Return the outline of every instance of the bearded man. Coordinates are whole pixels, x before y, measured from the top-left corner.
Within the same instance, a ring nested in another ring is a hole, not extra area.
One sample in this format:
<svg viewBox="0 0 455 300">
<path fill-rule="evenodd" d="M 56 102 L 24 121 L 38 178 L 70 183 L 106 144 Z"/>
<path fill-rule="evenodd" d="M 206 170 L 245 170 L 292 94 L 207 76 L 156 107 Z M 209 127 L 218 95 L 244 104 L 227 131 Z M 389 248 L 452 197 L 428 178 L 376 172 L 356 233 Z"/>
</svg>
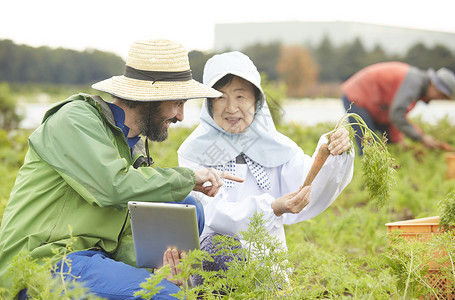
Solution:
<svg viewBox="0 0 455 300">
<path fill-rule="evenodd" d="M 107 299 L 137 299 L 132 295 L 141 289 L 140 284 L 153 274 L 147 269 L 136 267 L 135 257 L 127 206 L 128 201 L 184 202 L 197 205 L 195 199 L 187 195 L 193 190 L 201 191 L 209 196 L 214 196 L 222 184 L 222 178 L 243 181 L 237 177 L 211 169 L 195 170 L 180 167 L 168 168 L 151 167 L 153 162 L 148 152 L 148 140 L 159 142 L 166 140 L 170 124 L 184 120 L 183 108 L 187 99 L 218 97 L 220 93 L 192 79 L 187 52 L 180 44 L 161 39 L 133 43 L 128 54 L 125 73 L 96 83 L 92 87 L 113 96 L 113 102 L 107 102 L 98 96 L 78 94 L 54 105 L 47 111 L 40 126 L 29 136 L 29 149 L 18 175 L 3 216 L 0 231 L 0 287 L 13 288 L 8 271 L 15 256 L 24 251 L 39 262 L 46 258 L 53 260 L 60 276 L 81 282 L 92 293 Z M 163 279 L 159 285 L 161 289 L 155 299 L 169 298 L 180 290 L 173 282 Z M 163 253 L 163 263 L 174 267 L 179 264 L 180 255 L 178 249 L 172 248 Z M 29 289 L 26 282 L 18 287 L 19 299 L 34 297 L 34 289 Z M 198 215 L 200 230 L 204 227 L 203 212 L 199 206 Z M 145 137 L 146 144 L 138 142 Z"/>
</svg>

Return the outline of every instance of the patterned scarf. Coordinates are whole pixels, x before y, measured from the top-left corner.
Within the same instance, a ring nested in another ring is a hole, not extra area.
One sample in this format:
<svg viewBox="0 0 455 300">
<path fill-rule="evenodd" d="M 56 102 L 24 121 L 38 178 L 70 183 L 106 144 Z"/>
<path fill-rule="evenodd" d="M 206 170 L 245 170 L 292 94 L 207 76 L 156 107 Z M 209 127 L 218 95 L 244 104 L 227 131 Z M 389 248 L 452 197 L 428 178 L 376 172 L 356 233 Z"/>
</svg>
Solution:
<svg viewBox="0 0 455 300">
<path fill-rule="evenodd" d="M 251 173 L 257 181 L 257 185 L 264 191 L 269 191 L 271 186 L 269 178 L 264 167 L 251 159 L 246 155 L 242 153 L 242 155 Z M 218 165 L 214 168 L 220 171 L 225 171 L 235 175 L 235 167 L 236 161 L 232 160 L 223 165 Z M 234 182 L 227 179 L 223 179 L 224 185 L 227 190 L 234 188 Z"/>
</svg>

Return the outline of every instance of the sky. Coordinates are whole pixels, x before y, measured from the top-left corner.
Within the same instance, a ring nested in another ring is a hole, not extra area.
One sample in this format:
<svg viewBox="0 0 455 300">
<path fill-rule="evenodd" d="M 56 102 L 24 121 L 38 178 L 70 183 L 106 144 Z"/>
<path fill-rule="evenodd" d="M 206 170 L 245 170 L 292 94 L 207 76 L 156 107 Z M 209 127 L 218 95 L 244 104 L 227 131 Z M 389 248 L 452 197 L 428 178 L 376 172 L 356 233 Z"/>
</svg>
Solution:
<svg viewBox="0 0 455 300">
<path fill-rule="evenodd" d="M 214 47 L 215 24 L 226 23 L 301 21 L 350 21 L 455 33 L 455 0 L 433 0 L 429 1 L 417 0 L 290 0 L 160 0 L 79 0 L 75 1 L 55 0 L 5 0 L 0 6 L 0 39 L 10 39 L 19 44 L 24 44 L 35 47 L 43 46 L 68 48 L 80 51 L 91 48 L 115 53 L 125 59 L 131 43 L 137 40 L 164 38 L 180 42 L 188 50 L 212 51 Z"/>
</svg>

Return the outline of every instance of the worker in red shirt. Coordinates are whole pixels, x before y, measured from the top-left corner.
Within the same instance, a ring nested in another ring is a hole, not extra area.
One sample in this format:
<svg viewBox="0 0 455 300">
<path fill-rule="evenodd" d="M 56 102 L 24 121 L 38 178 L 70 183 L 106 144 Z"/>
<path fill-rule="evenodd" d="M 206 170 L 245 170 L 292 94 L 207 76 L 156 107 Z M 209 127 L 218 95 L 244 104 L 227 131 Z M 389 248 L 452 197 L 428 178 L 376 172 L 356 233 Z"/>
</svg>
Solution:
<svg viewBox="0 0 455 300">
<path fill-rule="evenodd" d="M 435 99 L 451 99 L 455 92 L 455 74 L 447 68 L 442 68 L 436 71 L 432 69 L 425 71 L 401 62 L 384 62 L 368 66 L 356 73 L 342 84 L 343 102 L 346 109 L 361 116 L 371 130 L 385 132 L 390 143 L 404 143 L 404 136 L 420 142 L 428 148 L 438 147 L 441 143 L 432 136 L 424 133 L 416 125 L 409 122 L 407 115 L 415 106 L 419 100 L 426 103 Z M 356 132 L 356 139 L 359 146 L 359 155 L 363 154 L 361 143 L 363 137 L 359 125 L 352 126 Z"/>
</svg>

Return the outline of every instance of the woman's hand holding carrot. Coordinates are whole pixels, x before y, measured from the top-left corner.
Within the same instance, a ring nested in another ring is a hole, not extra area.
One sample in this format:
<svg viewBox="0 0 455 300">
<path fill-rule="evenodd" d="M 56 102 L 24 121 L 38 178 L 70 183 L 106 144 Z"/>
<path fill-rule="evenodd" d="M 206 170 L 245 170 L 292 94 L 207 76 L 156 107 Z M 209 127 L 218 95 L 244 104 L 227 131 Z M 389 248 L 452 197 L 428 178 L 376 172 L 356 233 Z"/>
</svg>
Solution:
<svg viewBox="0 0 455 300">
<path fill-rule="evenodd" d="M 330 135 L 329 139 L 330 141 L 328 145 L 326 144 L 321 145 L 317 155 L 303 185 L 298 191 L 286 194 L 274 201 L 271 206 L 276 216 L 280 216 L 284 213 L 291 213 L 296 214 L 301 212 L 305 206 L 307 206 L 310 200 L 311 183 L 323 165 L 329 155 L 339 155 L 348 150 L 351 146 L 349 132 L 344 128 L 340 128 Z"/>
<path fill-rule="evenodd" d="M 330 141 L 328 145 L 328 149 L 329 149 L 331 155 L 339 155 L 343 153 L 348 150 L 351 146 L 351 143 L 348 130 L 344 128 L 340 128 L 334 132 L 330 137 Z"/>
<path fill-rule="evenodd" d="M 286 194 L 281 197 L 274 200 L 271 205 L 273 210 L 276 216 L 280 216 L 284 213 L 291 213 L 296 214 L 302 211 L 308 204 L 310 200 L 310 196 L 311 186 L 307 186 L 299 189 L 298 191 Z"/>
</svg>

